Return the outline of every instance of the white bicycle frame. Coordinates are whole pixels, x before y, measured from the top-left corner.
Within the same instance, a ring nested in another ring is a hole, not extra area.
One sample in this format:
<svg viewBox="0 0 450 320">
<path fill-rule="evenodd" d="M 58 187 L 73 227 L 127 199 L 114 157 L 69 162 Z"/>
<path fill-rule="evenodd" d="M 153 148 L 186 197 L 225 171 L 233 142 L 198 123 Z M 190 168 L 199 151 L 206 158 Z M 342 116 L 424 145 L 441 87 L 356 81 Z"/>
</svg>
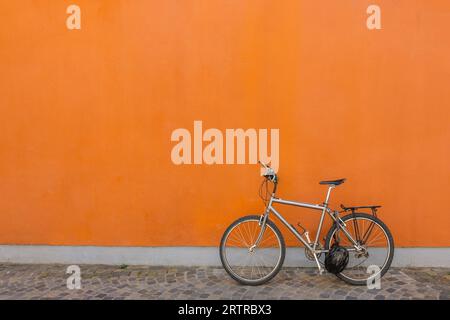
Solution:
<svg viewBox="0 0 450 320">
<path fill-rule="evenodd" d="M 338 218 L 340 228 L 353 244 L 354 248 L 349 248 L 348 251 L 358 251 L 362 249 L 358 243 L 351 236 L 346 227 L 346 223 L 338 217 L 338 212 L 331 210 L 328 206 L 328 202 L 330 197 L 331 191 L 335 186 L 330 184 L 325 201 L 322 205 L 285 200 L 275 197 L 275 193 L 272 193 L 271 197 L 264 213 L 261 217 L 259 224 L 262 227 L 255 244 L 249 249 L 252 250 L 259 245 L 264 233 L 268 216 L 272 212 L 294 235 L 313 255 L 319 271 L 321 274 L 323 271 L 318 259 L 317 254 L 329 252 L 328 250 L 322 249 L 316 249 L 319 242 L 320 233 L 322 229 L 324 218 L 326 213 L 336 222 Z M 274 203 L 305 208 L 322 211 L 314 242 L 311 244 L 309 237 L 308 231 L 304 231 L 305 237 L 296 230 L 273 206 Z"/>
</svg>

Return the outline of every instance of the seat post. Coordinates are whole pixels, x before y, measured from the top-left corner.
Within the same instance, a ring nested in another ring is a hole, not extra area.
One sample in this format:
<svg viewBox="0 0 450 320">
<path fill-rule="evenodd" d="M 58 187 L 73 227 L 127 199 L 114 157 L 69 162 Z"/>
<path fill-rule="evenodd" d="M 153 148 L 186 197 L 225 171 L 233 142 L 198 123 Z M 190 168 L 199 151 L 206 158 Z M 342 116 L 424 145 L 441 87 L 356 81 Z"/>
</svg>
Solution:
<svg viewBox="0 0 450 320">
<path fill-rule="evenodd" d="M 326 198 L 324 204 L 326 208 L 328 205 L 329 200 L 331 192 L 331 190 L 336 186 L 334 185 L 330 185 L 327 192 Z"/>
</svg>

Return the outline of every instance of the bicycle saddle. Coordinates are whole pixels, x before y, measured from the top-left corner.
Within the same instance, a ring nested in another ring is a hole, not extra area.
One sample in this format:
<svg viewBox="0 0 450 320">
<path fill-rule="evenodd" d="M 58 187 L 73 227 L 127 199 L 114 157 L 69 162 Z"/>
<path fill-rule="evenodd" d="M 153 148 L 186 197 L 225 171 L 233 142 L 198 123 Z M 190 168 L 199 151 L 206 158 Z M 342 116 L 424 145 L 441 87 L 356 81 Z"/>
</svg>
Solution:
<svg viewBox="0 0 450 320">
<path fill-rule="evenodd" d="M 336 186 L 341 184 L 345 182 L 346 179 L 344 178 L 345 179 L 330 180 L 320 181 L 319 184 L 324 185 L 332 185 Z"/>
</svg>

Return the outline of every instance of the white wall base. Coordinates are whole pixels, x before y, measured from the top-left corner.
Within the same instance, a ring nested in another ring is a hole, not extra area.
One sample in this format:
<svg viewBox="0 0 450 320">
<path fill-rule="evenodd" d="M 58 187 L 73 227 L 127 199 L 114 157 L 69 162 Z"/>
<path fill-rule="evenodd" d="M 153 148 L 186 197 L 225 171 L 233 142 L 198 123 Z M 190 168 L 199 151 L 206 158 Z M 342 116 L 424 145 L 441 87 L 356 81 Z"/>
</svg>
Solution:
<svg viewBox="0 0 450 320">
<path fill-rule="evenodd" d="M 43 263 L 73 264 L 138 265 L 167 266 L 221 266 L 218 247 L 112 247 L 90 246 L 58 246 L 36 245 L 0 245 L 0 263 Z M 392 266 L 397 267 L 450 267 L 450 247 L 442 247 L 438 248 L 396 248 Z M 312 262 L 306 259 L 303 248 L 288 248 L 284 266 L 298 266 L 302 267 L 315 266 Z"/>
</svg>

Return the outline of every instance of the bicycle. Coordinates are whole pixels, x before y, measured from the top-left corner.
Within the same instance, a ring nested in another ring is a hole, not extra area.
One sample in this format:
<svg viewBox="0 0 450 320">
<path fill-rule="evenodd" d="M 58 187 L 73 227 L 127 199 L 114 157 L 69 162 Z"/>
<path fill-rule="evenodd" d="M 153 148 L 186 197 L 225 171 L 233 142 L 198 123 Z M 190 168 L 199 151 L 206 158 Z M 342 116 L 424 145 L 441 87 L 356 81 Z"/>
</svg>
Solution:
<svg viewBox="0 0 450 320">
<path fill-rule="evenodd" d="M 278 184 L 278 176 L 271 167 L 259 161 L 264 170 L 262 174 L 264 178 L 260 188 L 260 195 L 267 207 L 262 215 L 251 215 L 242 217 L 233 222 L 223 234 L 220 245 L 220 257 L 223 267 L 232 278 L 244 285 L 260 285 L 267 282 L 277 275 L 283 264 L 286 252 L 286 245 L 282 234 L 274 222 L 268 218 L 272 212 L 305 247 L 305 254 L 308 259 L 315 262 L 320 275 L 324 272 L 324 262 L 320 260 L 322 255 L 327 255 L 335 243 L 342 246 L 349 252 L 349 260 L 344 270 L 334 275 L 346 282 L 355 285 L 365 285 L 377 277 L 381 277 L 389 270 L 394 254 L 394 241 L 388 228 L 377 216 L 377 211 L 382 206 L 358 206 L 346 207 L 341 204 L 342 211 L 332 210 L 328 205 L 331 192 L 334 188 L 342 184 L 346 179 L 323 181 L 318 182 L 329 187 L 323 204 L 315 204 L 286 200 L 276 197 L 276 192 Z M 322 211 L 314 241 L 310 239 L 308 231 L 299 224 L 297 225 L 303 230 L 299 231 L 284 218 L 273 206 L 275 204 L 293 206 Z M 333 223 L 323 241 L 323 245 L 319 239 L 326 213 L 331 218 Z M 360 212 L 364 209 L 371 209 L 371 214 Z M 269 198 L 269 183 L 274 184 Z M 370 265 L 375 272 L 367 272 Z M 342 212 L 349 213 L 341 218 Z"/>
</svg>

